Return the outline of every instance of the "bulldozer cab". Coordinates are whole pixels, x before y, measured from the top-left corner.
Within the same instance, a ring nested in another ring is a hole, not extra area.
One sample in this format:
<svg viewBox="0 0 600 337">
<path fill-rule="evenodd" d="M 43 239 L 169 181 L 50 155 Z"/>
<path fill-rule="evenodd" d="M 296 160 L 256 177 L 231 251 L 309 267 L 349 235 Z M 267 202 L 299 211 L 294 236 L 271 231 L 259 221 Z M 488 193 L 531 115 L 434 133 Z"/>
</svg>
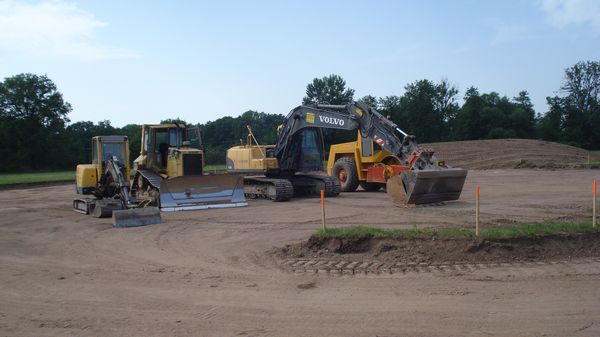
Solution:
<svg viewBox="0 0 600 337">
<path fill-rule="evenodd" d="M 148 169 L 168 177 L 175 177 L 185 175 L 201 175 L 203 172 L 203 155 L 202 144 L 199 129 L 196 127 L 186 128 L 185 126 L 176 124 L 162 124 L 158 125 L 142 125 L 142 142 L 141 157 L 135 160 L 140 168 Z"/>
<path fill-rule="evenodd" d="M 104 171 L 106 161 L 114 156 L 118 158 L 119 162 L 124 163 L 126 171 L 125 174 L 129 176 L 129 153 L 128 140 L 127 136 L 93 136 L 91 145 L 92 151 L 92 164 L 96 166 L 96 171 L 97 177 L 101 177 Z"/>
</svg>

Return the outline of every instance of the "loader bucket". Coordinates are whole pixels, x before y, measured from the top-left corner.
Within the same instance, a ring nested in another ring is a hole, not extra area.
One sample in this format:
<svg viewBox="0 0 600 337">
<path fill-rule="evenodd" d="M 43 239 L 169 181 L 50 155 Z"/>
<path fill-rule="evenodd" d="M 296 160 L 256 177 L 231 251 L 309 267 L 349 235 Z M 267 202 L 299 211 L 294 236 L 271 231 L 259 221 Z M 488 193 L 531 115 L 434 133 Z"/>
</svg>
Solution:
<svg viewBox="0 0 600 337">
<path fill-rule="evenodd" d="M 423 170 L 412 170 L 402 171 L 400 175 L 390 178 L 387 183 L 387 192 L 397 204 L 423 204 L 457 200 L 460 196 L 467 174 L 467 170 L 456 168 L 447 168 L 445 169 Z"/>
<path fill-rule="evenodd" d="M 220 208 L 248 206 L 244 194 L 243 178 L 241 175 L 229 174 L 214 174 L 212 175 L 199 175 L 179 177 L 162 181 L 160 189 L 160 203 L 162 211 L 197 210 L 197 209 Z"/>
<path fill-rule="evenodd" d="M 154 224 L 159 224 L 163 221 L 160 215 L 160 211 L 158 207 L 147 207 L 145 208 L 141 208 L 121 210 L 116 210 L 112 212 L 113 225 L 118 228 L 133 227 L 149 225 Z"/>
</svg>

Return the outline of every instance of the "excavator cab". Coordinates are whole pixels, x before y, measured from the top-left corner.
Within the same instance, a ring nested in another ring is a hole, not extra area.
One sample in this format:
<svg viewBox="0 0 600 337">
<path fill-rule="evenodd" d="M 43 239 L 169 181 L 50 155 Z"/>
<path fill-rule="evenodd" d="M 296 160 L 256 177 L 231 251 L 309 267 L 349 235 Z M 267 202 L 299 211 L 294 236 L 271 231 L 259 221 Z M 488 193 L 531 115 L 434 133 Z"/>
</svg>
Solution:
<svg viewBox="0 0 600 337">
<path fill-rule="evenodd" d="M 92 138 L 91 144 L 92 164 L 83 164 L 77 165 L 76 172 L 76 189 L 78 194 L 93 194 L 97 188 L 101 178 L 105 171 L 106 167 L 106 162 L 114 156 L 122 163 L 129 163 L 129 157 L 128 140 L 126 136 L 96 136 Z M 124 175 L 129 177 L 129 164 L 124 167 Z"/>
<path fill-rule="evenodd" d="M 282 163 L 281 168 L 285 170 L 288 166 L 292 170 L 299 172 L 315 172 L 323 170 L 324 148 L 322 130 L 317 128 L 307 128 L 295 134 L 290 142 L 290 151 L 289 160 Z"/>
</svg>

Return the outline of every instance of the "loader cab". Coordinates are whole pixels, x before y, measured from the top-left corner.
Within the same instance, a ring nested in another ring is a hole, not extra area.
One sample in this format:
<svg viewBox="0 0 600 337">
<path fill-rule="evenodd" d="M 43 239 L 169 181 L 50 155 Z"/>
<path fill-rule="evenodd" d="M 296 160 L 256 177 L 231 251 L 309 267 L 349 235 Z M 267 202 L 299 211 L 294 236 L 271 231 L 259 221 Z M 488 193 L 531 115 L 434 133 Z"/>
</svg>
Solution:
<svg viewBox="0 0 600 337">
<path fill-rule="evenodd" d="M 199 129 L 195 127 L 186 128 L 184 125 L 176 124 L 159 124 L 157 125 L 142 125 L 142 131 L 141 148 L 140 155 L 134 162 L 134 168 L 141 170 L 150 170 L 166 178 L 178 177 L 185 175 L 201 175 L 203 172 L 204 158 L 200 133 Z"/>
</svg>

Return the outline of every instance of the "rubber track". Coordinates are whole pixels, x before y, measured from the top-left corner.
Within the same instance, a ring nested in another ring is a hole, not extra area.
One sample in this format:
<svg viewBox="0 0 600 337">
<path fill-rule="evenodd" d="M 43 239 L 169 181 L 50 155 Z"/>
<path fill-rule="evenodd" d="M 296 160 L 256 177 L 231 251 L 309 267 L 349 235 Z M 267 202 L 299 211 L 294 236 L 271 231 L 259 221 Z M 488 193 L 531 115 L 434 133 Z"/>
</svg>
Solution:
<svg viewBox="0 0 600 337">
<path fill-rule="evenodd" d="M 324 183 L 325 187 L 325 196 L 330 197 L 334 197 L 339 195 L 341 191 L 341 187 L 340 183 L 338 179 L 327 175 L 309 174 L 300 174 L 299 176 L 322 182 Z M 313 192 L 314 194 L 318 194 L 321 192 L 315 188 Z M 316 188 L 316 183 L 315 186 Z"/>
<path fill-rule="evenodd" d="M 294 176 L 300 181 L 304 180 L 305 181 L 307 180 L 315 182 L 311 186 L 307 188 L 303 186 L 302 190 L 294 190 L 296 196 L 305 195 L 319 195 L 321 191 L 319 186 L 323 185 L 325 188 L 325 196 L 330 197 L 336 197 L 339 195 L 342 188 L 339 181 L 335 178 L 330 176 L 318 174 L 298 174 Z M 294 184 L 294 181 L 291 182 Z"/>
<path fill-rule="evenodd" d="M 291 199 L 294 194 L 294 190 L 292 185 L 289 181 L 285 179 L 281 179 L 262 177 L 244 177 L 244 185 L 271 185 L 275 187 L 275 195 L 268 194 L 264 194 L 246 193 L 246 197 L 251 198 L 264 198 L 272 200 L 276 202 L 286 201 Z"/>
</svg>

